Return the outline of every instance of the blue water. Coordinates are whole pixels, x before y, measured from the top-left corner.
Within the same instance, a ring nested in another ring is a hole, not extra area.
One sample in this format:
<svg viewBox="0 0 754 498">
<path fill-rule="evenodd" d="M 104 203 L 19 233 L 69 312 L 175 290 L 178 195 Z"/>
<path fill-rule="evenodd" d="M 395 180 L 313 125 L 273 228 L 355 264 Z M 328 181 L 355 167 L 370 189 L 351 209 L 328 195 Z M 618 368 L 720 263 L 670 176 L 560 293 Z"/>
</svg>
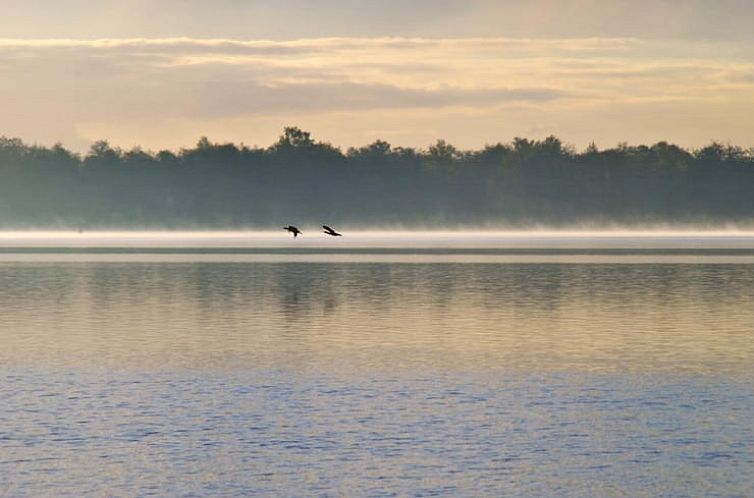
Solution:
<svg viewBox="0 0 754 498">
<path fill-rule="evenodd" d="M 751 496 L 754 435 L 751 420 L 754 397 L 750 384 L 705 377 L 596 374 L 513 375 L 484 379 L 469 375 L 350 378 L 316 375 L 297 376 L 283 371 L 224 373 L 192 371 L 151 373 L 39 371 L 5 371 L 0 412 L 2 453 L 0 485 L 5 496 L 250 496 Z"/>
</svg>

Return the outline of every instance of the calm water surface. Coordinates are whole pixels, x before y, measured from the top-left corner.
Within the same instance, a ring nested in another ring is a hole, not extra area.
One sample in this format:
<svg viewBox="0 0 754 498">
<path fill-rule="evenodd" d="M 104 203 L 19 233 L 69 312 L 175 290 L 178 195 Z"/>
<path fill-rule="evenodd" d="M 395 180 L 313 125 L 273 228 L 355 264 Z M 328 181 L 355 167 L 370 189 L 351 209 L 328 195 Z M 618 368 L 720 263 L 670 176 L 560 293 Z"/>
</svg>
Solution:
<svg viewBox="0 0 754 498">
<path fill-rule="evenodd" d="M 156 250 L 60 248 L 50 244 L 6 244 L 0 256 L 0 496 L 450 496 L 617 497 L 754 496 L 754 252 L 749 241 L 656 244 L 653 252 L 633 238 L 629 244 L 560 245 L 467 247 L 333 248 L 326 247 L 246 249 Z"/>
</svg>

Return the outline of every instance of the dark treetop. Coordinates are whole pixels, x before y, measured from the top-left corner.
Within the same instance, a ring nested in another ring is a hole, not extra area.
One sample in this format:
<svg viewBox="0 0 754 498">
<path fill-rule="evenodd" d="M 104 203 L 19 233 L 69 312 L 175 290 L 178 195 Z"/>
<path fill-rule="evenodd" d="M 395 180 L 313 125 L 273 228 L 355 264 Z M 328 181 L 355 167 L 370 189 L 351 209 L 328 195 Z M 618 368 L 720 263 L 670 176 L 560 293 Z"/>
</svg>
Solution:
<svg viewBox="0 0 754 498">
<path fill-rule="evenodd" d="M 305 225 L 325 222 L 344 227 L 404 224 L 429 227 L 563 225 L 582 223 L 748 223 L 754 219 L 754 150 L 715 143 L 693 152 L 662 141 L 650 146 L 620 145 L 603 151 L 591 146 L 579 154 L 553 136 L 540 141 L 516 138 L 512 143 L 489 145 L 478 151 L 461 151 L 441 140 L 426 150 L 396 147 L 382 141 L 344 152 L 330 144 L 314 141 L 308 132 L 288 127 L 278 141 L 266 149 L 211 142 L 202 137 L 194 148 L 153 153 L 136 148 L 127 152 L 98 141 L 83 158 L 58 144 L 50 148 L 25 144 L 17 139 L 0 138 L 0 228 L 48 227 L 73 228 L 277 228 L 292 220 Z"/>
</svg>

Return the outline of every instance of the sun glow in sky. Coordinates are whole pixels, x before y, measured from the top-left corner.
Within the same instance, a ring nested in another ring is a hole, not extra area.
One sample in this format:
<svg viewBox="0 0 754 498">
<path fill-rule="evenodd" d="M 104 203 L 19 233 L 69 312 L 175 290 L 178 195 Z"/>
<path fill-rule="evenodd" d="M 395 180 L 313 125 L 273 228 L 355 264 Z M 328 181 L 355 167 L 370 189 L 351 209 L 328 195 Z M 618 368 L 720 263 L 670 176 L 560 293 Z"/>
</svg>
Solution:
<svg viewBox="0 0 754 498">
<path fill-rule="evenodd" d="M 665 140 L 693 148 L 715 140 L 754 147 L 754 3 L 742 0 L 594 1 L 590 0 L 365 2 L 360 0 L 212 2 L 166 0 L 38 2 L 7 0 L 0 7 L 0 134 L 47 145 L 58 142 L 81 152 L 99 138 L 123 147 L 174 148 L 193 145 L 199 137 L 265 146 L 276 140 L 283 126 L 294 125 L 311 131 L 315 137 L 342 147 L 363 145 L 380 138 L 401 146 L 423 147 L 442 137 L 460 148 L 475 148 L 520 136 L 539 138 L 552 134 L 581 149 L 592 141 L 605 148 L 621 142 L 650 143 Z"/>
</svg>

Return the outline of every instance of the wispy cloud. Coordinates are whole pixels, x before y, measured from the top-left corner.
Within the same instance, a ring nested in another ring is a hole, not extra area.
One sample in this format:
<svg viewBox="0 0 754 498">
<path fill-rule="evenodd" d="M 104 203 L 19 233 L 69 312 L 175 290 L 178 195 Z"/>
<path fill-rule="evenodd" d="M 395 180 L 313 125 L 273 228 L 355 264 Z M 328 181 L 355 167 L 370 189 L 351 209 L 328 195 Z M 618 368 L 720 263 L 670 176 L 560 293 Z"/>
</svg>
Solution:
<svg viewBox="0 0 754 498">
<path fill-rule="evenodd" d="M 130 131 L 138 135 L 141 122 L 224 121 L 223 131 L 232 127 L 232 122 L 260 119 L 284 122 L 342 120 L 342 130 L 373 120 L 365 129 L 389 129 L 385 112 L 405 117 L 418 110 L 428 123 L 462 112 L 468 122 L 458 123 L 459 131 L 487 124 L 495 112 L 504 120 L 509 109 L 516 109 L 524 132 L 560 113 L 571 112 L 582 121 L 598 124 L 606 109 L 661 102 L 687 101 L 690 107 L 704 108 L 720 98 L 750 106 L 753 88 L 754 61 L 721 44 L 637 40 L 630 38 L 535 39 L 517 38 L 380 38 L 322 38 L 285 41 L 175 38 L 94 39 L 0 39 L 0 134 L 23 134 L 36 129 L 34 139 L 91 140 L 97 127 L 105 132 L 131 122 Z M 151 128 L 148 137 L 133 136 L 133 143 L 145 139 L 159 145 L 159 132 Z M 731 116 L 740 128 L 744 116 Z"/>
</svg>

